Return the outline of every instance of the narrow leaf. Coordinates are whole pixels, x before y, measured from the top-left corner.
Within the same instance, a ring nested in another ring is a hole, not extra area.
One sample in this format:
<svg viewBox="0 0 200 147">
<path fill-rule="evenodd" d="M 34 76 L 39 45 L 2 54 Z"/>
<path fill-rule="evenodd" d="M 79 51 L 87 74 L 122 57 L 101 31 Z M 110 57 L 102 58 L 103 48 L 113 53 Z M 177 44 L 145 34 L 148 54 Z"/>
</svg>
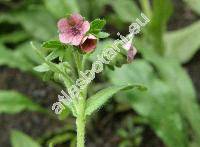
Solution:
<svg viewBox="0 0 200 147">
<path fill-rule="evenodd" d="M 43 43 L 42 46 L 42 47 L 47 48 L 52 48 L 50 49 L 54 48 L 58 48 L 63 47 L 63 44 L 61 42 L 57 41 L 47 41 Z"/>
<path fill-rule="evenodd" d="M 38 66 L 34 67 L 34 70 L 38 72 L 46 72 L 50 70 L 48 65 L 44 63 Z"/>
<path fill-rule="evenodd" d="M 139 15 L 139 11 L 140 13 L 139 9 L 134 1 L 130 0 L 114 0 L 116 1 L 111 0 L 110 3 L 116 13 L 120 19 L 121 20 L 124 22 L 131 22 L 135 21 L 135 20 Z"/>
<path fill-rule="evenodd" d="M 8 49 L 4 46 L 1 43 L 0 46 L 0 65 L 6 65 L 12 68 L 17 68 L 23 71 L 30 71 L 32 69 L 33 65 L 32 65 L 33 63 L 27 60 L 26 59 L 23 54 L 20 50 L 12 51 Z"/>
<path fill-rule="evenodd" d="M 31 138 L 25 134 L 21 132 L 13 130 L 11 133 L 11 141 L 12 147 L 41 147 L 38 143 Z"/>
<path fill-rule="evenodd" d="M 94 36 L 98 37 L 96 38 L 106 38 L 110 36 L 110 34 L 105 32 L 100 32 Z"/>
<path fill-rule="evenodd" d="M 177 31 L 170 32 L 165 35 L 165 39 L 166 47 L 165 55 L 168 57 L 173 57 L 183 63 L 184 63 L 190 60 L 200 47 L 200 21 L 198 21 L 190 26 Z"/>
<path fill-rule="evenodd" d="M 169 86 L 166 82 L 161 80 L 160 75 L 159 77 L 151 64 L 144 60 L 135 60 L 133 64 L 129 64 L 125 65 L 121 68 L 116 69 L 114 72 L 112 71 L 108 74 L 110 79 L 113 84 L 120 84 L 118 83 L 128 84 L 140 82 L 141 83 L 148 87 L 148 91 L 144 92 L 137 91 L 133 92 L 131 91 L 123 92 L 118 99 L 122 103 L 127 103 L 132 106 L 132 107 L 137 113 L 143 117 L 148 120 L 148 124 L 153 128 L 156 134 L 162 139 L 166 146 L 171 147 L 179 146 L 186 147 L 187 143 L 187 134 L 184 128 L 181 115 L 179 111 L 180 111 L 179 106 L 180 101 L 178 97 L 174 95 L 173 90 L 177 92 L 177 88 Z M 164 63 L 168 64 L 168 61 Z M 173 81 L 177 81 L 174 78 Z M 156 63 L 158 61 L 155 59 Z M 174 77 L 174 72 L 173 75 Z"/>
<path fill-rule="evenodd" d="M 45 5 L 48 10 L 57 18 L 63 17 L 64 15 L 69 14 L 76 12 L 78 13 L 79 11 L 79 6 L 77 0 L 44 0 Z M 56 9 L 57 8 L 59 9 Z"/>
<path fill-rule="evenodd" d="M 171 0 L 154 0 L 153 3 L 153 13 L 149 26 L 147 27 L 146 38 L 147 36 L 149 41 L 150 40 L 154 47 L 154 51 L 155 49 L 159 54 L 163 54 L 164 52 L 164 43 L 163 34 L 166 30 L 167 23 L 172 13 L 173 7 L 172 9 L 172 4 Z"/>
<path fill-rule="evenodd" d="M 23 27 L 29 34 L 38 39 L 44 41 L 42 40 L 47 40 L 55 36 L 57 31 L 56 30 L 56 23 L 54 19 L 45 8 L 41 8 L 35 7 L 34 8 L 30 10 L 22 11 L 16 14 L 13 14 L 14 19 L 16 19 Z"/>
<path fill-rule="evenodd" d="M 27 97 L 17 92 L 13 91 L 0 90 L 0 113 L 6 113 L 13 114 L 18 113 L 24 110 L 37 111 L 42 112 L 46 111 L 44 109 L 39 106 L 39 105 L 34 103 Z"/>
<path fill-rule="evenodd" d="M 101 108 L 113 95 L 120 91 L 129 89 L 133 88 L 137 88 L 141 90 L 145 90 L 145 87 L 138 85 L 127 85 L 125 86 L 113 86 L 102 90 L 98 92 L 87 100 L 86 109 L 86 115 L 90 115 L 96 110 Z"/>
</svg>

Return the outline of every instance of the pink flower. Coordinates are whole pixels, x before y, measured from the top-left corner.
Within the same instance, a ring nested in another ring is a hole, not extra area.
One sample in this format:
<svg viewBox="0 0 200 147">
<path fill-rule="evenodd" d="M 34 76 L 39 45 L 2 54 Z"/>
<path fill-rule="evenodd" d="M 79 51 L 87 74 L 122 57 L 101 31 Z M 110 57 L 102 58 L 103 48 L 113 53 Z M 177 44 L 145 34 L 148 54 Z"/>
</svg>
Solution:
<svg viewBox="0 0 200 147">
<path fill-rule="evenodd" d="M 80 45 L 81 41 L 85 35 L 89 30 L 90 28 L 90 24 L 89 22 L 84 20 L 82 16 L 78 14 L 73 14 L 68 18 L 63 18 L 59 20 L 57 26 L 58 24 L 59 34 L 59 39 L 62 43 L 69 44 L 77 46 Z"/>
<path fill-rule="evenodd" d="M 133 46 L 132 45 L 132 39 L 124 45 L 123 44 L 123 48 L 127 50 L 127 62 L 130 63 L 132 62 L 134 58 L 137 53 L 137 49 Z"/>
<path fill-rule="evenodd" d="M 135 47 L 131 46 L 129 50 L 128 49 L 127 58 L 127 62 L 130 63 L 132 62 L 134 58 L 137 53 L 137 51 Z"/>
<path fill-rule="evenodd" d="M 85 36 L 81 42 L 80 47 L 83 52 L 87 53 L 91 52 L 96 48 L 97 42 L 97 38 L 93 35 L 89 34 L 88 36 Z"/>
</svg>

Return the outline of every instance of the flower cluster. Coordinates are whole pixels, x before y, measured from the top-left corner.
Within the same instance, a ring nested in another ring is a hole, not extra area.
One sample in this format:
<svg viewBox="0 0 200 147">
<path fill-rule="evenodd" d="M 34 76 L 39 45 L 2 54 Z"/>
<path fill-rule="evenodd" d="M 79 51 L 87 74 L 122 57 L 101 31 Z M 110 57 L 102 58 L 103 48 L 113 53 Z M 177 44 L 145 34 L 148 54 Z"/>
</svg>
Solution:
<svg viewBox="0 0 200 147">
<path fill-rule="evenodd" d="M 90 34 L 87 34 L 87 33 L 90 29 L 90 23 L 84 19 L 81 15 L 77 14 L 73 14 L 68 18 L 63 18 L 58 21 L 59 37 L 60 42 L 67 44 L 73 45 L 79 47 L 82 51 L 86 53 L 91 52 L 96 48 L 97 40 L 97 39 L 94 35 Z"/>
</svg>

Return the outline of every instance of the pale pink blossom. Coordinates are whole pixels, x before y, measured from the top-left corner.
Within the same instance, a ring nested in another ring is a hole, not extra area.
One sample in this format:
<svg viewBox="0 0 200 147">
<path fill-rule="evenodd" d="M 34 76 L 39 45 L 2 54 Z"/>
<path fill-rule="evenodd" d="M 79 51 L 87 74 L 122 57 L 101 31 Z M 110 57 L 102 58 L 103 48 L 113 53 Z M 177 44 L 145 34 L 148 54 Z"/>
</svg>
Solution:
<svg viewBox="0 0 200 147">
<path fill-rule="evenodd" d="M 87 32 L 88 32 L 90 28 L 90 24 L 87 20 L 86 22 L 83 17 L 79 14 L 75 14 L 77 13 L 73 14 L 68 18 L 63 18 L 59 20 L 57 26 L 58 24 L 59 34 L 59 38 L 60 42 L 67 44 L 78 46 L 81 42 Z"/>
<path fill-rule="evenodd" d="M 132 62 L 134 58 L 137 53 L 137 49 L 132 45 L 132 39 L 130 39 L 128 43 L 127 41 L 127 43 L 123 45 L 123 48 L 127 50 L 127 62 L 130 63 Z"/>
<path fill-rule="evenodd" d="M 137 53 L 137 49 L 133 46 L 131 46 L 127 53 L 127 62 L 130 63 L 132 62 L 134 58 Z"/>
</svg>

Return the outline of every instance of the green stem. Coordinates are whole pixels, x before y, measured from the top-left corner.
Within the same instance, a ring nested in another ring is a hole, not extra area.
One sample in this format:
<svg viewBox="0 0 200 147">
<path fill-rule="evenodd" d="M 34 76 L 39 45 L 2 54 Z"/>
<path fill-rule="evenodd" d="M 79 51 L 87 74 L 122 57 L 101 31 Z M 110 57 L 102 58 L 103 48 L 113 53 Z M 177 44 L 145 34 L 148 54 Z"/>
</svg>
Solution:
<svg viewBox="0 0 200 147">
<path fill-rule="evenodd" d="M 82 66 L 81 64 L 82 68 L 81 66 L 82 70 L 82 71 L 86 69 L 85 68 L 86 61 L 89 57 L 89 54 L 84 54 L 82 60 Z"/>
<path fill-rule="evenodd" d="M 79 74 L 82 69 L 82 56 L 78 51 L 74 51 L 73 53 L 75 62 L 77 69 L 78 75 L 81 76 Z"/>
<path fill-rule="evenodd" d="M 84 147 L 85 139 L 85 126 L 86 122 L 85 115 L 85 99 L 83 98 L 82 97 L 79 101 L 79 109 L 76 121 L 77 131 L 77 147 Z"/>
<path fill-rule="evenodd" d="M 76 104 L 75 104 L 77 112 L 76 122 L 77 134 L 77 147 L 84 147 L 85 141 L 85 127 L 86 123 L 85 112 L 86 103 L 87 89 L 83 90 L 85 91 L 80 92 L 80 96 L 79 99 L 78 99 Z M 78 74 L 80 77 L 80 71 L 82 71 L 85 66 L 85 63 L 83 57 L 78 51 L 79 50 L 77 50 L 73 52 L 75 62 Z"/>
</svg>

